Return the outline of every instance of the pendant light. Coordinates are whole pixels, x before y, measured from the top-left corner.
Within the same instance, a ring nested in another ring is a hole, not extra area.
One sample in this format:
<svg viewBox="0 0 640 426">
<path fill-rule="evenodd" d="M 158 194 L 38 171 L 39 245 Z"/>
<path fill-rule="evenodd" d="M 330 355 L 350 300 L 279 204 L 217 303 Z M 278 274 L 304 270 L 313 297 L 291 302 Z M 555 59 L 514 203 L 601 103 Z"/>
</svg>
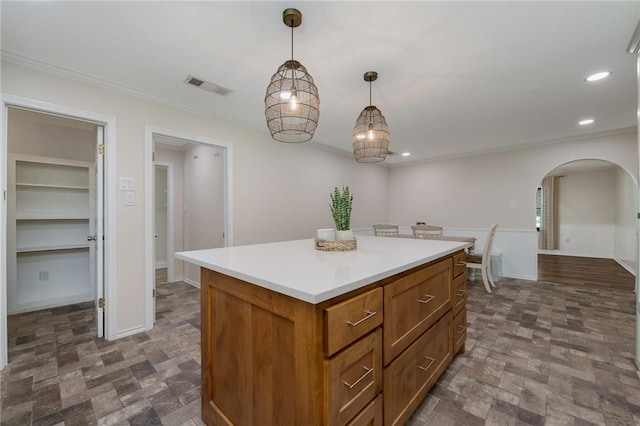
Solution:
<svg viewBox="0 0 640 426">
<path fill-rule="evenodd" d="M 377 80 L 377 72 L 373 71 L 369 71 L 364 74 L 364 80 L 369 82 L 370 90 L 370 101 L 369 106 L 365 107 L 357 119 L 353 132 L 353 145 L 354 155 L 357 162 L 366 163 L 370 163 L 379 162 L 385 160 L 389 146 L 389 129 L 385 119 L 380 110 L 371 104 L 371 82 Z"/>
<path fill-rule="evenodd" d="M 291 30 L 291 59 L 283 63 L 272 77 L 266 91 L 265 100 L 265 116 L 272 138 L 279 142 L 294 143 L 304 142 L 311 139 L 317 127 L 319 116 L 319 100 L 318 91 L 311 76 L 303 65 L 293 58 L 293 28 L 298 27 L 302 21 L 302 13 L 298 10 L 291 7 L 283 11 L 283 21 Z"/>
</svg>

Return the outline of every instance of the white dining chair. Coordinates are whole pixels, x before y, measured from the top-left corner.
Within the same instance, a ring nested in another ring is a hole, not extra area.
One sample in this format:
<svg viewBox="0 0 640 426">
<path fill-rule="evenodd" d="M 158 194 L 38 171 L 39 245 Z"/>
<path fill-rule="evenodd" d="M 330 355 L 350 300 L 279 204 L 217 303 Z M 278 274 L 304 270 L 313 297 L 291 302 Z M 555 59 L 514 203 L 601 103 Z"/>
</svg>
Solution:
<svg viewBox="0 0 640 426">
<path fill-rule="evenodd" d="M 496 229 L 499 225 L 495 224 L 490 226 L 485 243 L 484 249 L 482 253 L 468 254 L 466 266 L 469 270 L 470 277 L 471 281 L 475 279 L 475 271 L 480 270 L 482 274 L 483 283 L 487 292 L 492 293 L 491 287 L 496 287 L 495 283 L 491 274 L 490 264 L 491 260 L 491 250 Z"/>
<path fill-rule="evenodd" d="M 378 224 L 373 224 L 374 234 L 376 236 L 391 237 L 399 235 L 399 228 L 397 224 L 382 223 Z"/>
<path fill-rule="evenodd" d="M 443 234 L 443 230 L 442 226 L 430 225 L 415 225 L 411 226 L 414 238 L 423 239 L 438 239 L 442 238 Z"/>
</svg>

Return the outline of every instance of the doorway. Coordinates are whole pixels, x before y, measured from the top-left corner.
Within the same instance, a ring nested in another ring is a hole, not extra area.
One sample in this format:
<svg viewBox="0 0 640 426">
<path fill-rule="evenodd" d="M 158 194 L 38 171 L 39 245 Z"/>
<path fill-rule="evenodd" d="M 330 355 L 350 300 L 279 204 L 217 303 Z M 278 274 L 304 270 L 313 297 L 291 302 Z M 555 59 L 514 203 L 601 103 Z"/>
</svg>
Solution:
<svg viewBox="0 0 640 426">
<path fill-rule="evenodd" d="M 637 185 L 629 173 L 616 164 L 604 160 L 582 159 L 563 164 L 546 174 L 547 184 L 542 191 L 542 206 L 536 205 L 536 218 L 542 216 L 538 252 L 538 279 L 544 279 L 549 274 L 568 283 L 594 283 L 605 269 L 620 278 L 618 287 L 633 290 L 635 286 L 633 277 L 637 270 L 637 239 L 635 222 L 637 199 Z M 579 270 L 589 264 L 599 268 L 589 274 L 579 273 L 571 274 L 567 271 L 553 270 L 558 268 Z M 547 205 L 548 199 L 555 200 L 555 206 Z M 556 220 L 556 229 L 549 223 Z M 557 189 L 554 196 L 548 192 Z M 547 229 L 552 230 L 542 236 Z M 555 209 L 557 214 L 550 214 Z M 543 213 L 538 212 L 539 207 Z"/>
<path fill-rule="evenodd" d="M 91 292 L 92 297 L 97 297 L 99 282 L 104 283 L 104 296 L 109 297 L 115 290 L 115 258 L 110 254 L 115 252 L 115 227 L 111 222 L 115 220 L 115 189 L 108 181 L 115 171 L 115 156 L 102 155 L 112 149 L 115 153 L 115 118 L 9 95 L 2 95 L 4 132 L 0 152 L 1 181 L 3 187 L 9 189 L 7 179 L 9 146 L 13 152 L 13 137 L 19 138 L 20 154 L 28 156 L 20 158 L 24 182 L 19 183 L 22 192 L 17 196 L 35 208 L 20 212 L 21 227 L 19 231 L 21 240 L 25 241 L 24 247 L 17 248 L 15 243 L 8 247 L 8 202 L 3 203 L 0 216 L 2 229 L 0 283 L 0 369 L 4 368 L 8 361 L 7 334 L 8 266 L 9 247 L 15 255 L 18 250 L 28 254 L 22 268 L 30 272 L 39 281 L 48 281 L 62 271 L 55 260 L 44 263 L 45 269 L 31 269 L 30 259 L 42 260 L 45 253 L 68 254 L 65 258 L 73 263 L 86 259 L 90 263 L 85 267 L 88 276 L 102 277 Z M 61 123 L 67 126 L 63 132 L 69 135 L 68 128 L 86 131 L 89 127 L 93 136 L 91 143 L 74 143 L 59 145 L 51 143 L 39 144 L 37 136 L 44 126 L 49 128 L 48 141 L 56 134 L 55 125 Z M 113 339 L 116 332 L 114 311 L 115 305 L 100 310 L 96 299 L 96 311 L 105 311 L 104 336 L 109 340 Z M 46 230 L 63 235 L 65 241 L 48 246 L 28 246 L 31 241 L 44 235 Z M 46 197 L 57 202 L 60 210 L 70 214 L 63 216 L 57 210 L 51 213 L 41 212 L 37 205 L 29 203 Z M 91 199 L 93 213 L 69 208 L 68 202 Z M 22 126 L 16 136 L 14 129 L 14 115 L 19 118 L 38 118 L 30 125 Z M 98 243 L 98 228 L 106 233 L 104 250 L 94 250 Z M 97 165 L 103 165 L 105 185 L 100 185 L 95 170 Z M 103 138 L 102 149 L 99 156 L 104 162 L 94 157 L 99 136 Z M 97 218 L 98 200 L 102 201 L 100 210 L 106 223 L 101 227 Z M 63 226 L 45 226 L 59 219 L 63 221 Z M 52 173 L 62 180 L 52 183 L 48 176 Z M 47 158 L 62 159 L 47 165 Z M 75 241 L 69 243 L 65 239 L 72 234 Z M 95 190 L 95 197 L 89 196 L 90 190 Z M 62 231 L 68 228 L 72 231 L 68 234 Z M 14 174 L 14 192 L 17 187 Z M 13 159 L 12 168 L 18 163 Z M 96 319 L 103 318 L 96 312 Z M 16 223 L 12 226 L 15 234 Z M 79 159 L 78 155 L 88 156 Z"/>
<path fill-rule="evenodd" d="M 155 302 L 154 298 L 156 266 L 160 264 L 157 250 L 165 251 L 160 235 L 166 227 L 158 228 L 158 222 L 164 220 L 156 214 L 157 196 L 164 197 L 157 185 L 158 176 L 164 176 L 162 171 L 156 176 L 157 167 L 167 167 L 167 201 L 170 206 L 167 213 L 167 253 L 166 258 L 168 282 L 182 281 L 199 287 L 199 268 L 175 259 L 174 252 L 205 248 L 229 246 L 233 244 L 232 207 L 232 147 L 229 143 L 151 126 L 146 126 L 145 149 L 147 161 L 145 167 L 145 200 L 146 209 L 145 216 L 148 225 L 145 234 L 145 286 L 147 290 L 145 300 L 145 325 L 147 329 L 152 328 L 155 317 Z"/>
</svg>

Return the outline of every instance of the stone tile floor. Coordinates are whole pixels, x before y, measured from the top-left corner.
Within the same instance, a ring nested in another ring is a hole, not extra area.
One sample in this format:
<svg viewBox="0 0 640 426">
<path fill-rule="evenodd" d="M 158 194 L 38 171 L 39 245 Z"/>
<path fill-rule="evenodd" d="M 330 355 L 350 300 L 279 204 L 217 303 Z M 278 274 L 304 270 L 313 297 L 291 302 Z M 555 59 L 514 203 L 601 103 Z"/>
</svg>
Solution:
<svg viewBox="0 0 640 426">
<path fill-rule="evenodd" d="M 486 293 L 479 281 L 469 283 L 467 314 L 468 334 L 465 354 L 456 357 L 411 419 L 408 425 L 640 425 L 640 381 L 636 375 L 634 360 L 635 330 L 635 294 L 631 292 L 502 278 L 493 294 Z M 93 306 L 85 304 L 9 317 L 10 364 L 1 375 L 1 425 L 200 425 L 200 357 L 199 290 L 182 283 L 157 286 L 157 323 L 153 330 L 108 343 L 94 337 Z"/>
<path fill-rule="evenodd" d="M 110 342 L 95 338 L 94 304 L 88 303 L 18 315 L 9 317 L 9 364 L 1 376 L 1 425 L 202 425 L 200 418 L 200 306 L 198 289 L 183 283 L 157 285 L 156 289 L 157 321 L 152 330 Z"/>
</svg>

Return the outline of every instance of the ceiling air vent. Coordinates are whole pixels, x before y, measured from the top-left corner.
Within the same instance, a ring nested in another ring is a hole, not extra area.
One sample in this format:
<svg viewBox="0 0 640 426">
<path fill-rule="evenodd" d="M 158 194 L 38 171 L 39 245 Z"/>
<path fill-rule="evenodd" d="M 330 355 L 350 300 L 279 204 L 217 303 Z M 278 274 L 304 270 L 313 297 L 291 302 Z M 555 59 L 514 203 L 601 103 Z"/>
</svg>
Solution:
<svg viewBox="0 0 640 426">
<path fill-rule="evenodd" d="M 198 78 L 190 75 L 188 75 L 184 82 L 188 84 L 193 85 L 201 89 L 224 96 L 231 93 L 231 90 L 207 81 Z"/>
</svg>

